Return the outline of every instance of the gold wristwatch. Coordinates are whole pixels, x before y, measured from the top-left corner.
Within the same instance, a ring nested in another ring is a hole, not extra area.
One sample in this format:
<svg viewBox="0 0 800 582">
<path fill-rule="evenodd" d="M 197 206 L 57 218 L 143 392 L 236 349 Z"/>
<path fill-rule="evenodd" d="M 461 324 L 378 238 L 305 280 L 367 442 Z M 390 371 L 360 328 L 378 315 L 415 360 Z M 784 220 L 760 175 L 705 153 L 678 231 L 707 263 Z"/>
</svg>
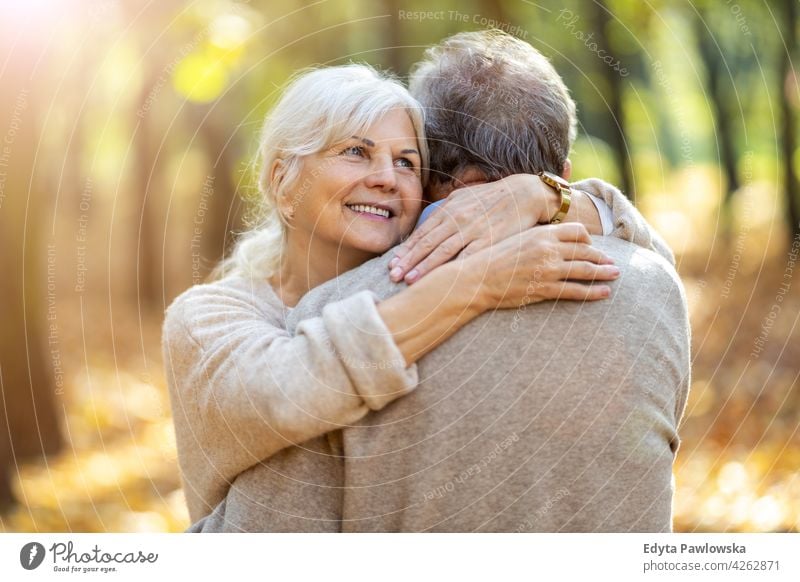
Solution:
<svg viewBox="0 0 800 582">
<path fill-rule="evenodd" d="M 570 207 L 572 191 L 569 182 L 560 176 L 546 171 L 542 171 L 537 174 L 543 182 L 554 189 L 560 195 L 560 208 L 550 220 L 550 224 L 557 224 L 563 221 Z"/>
</svg>

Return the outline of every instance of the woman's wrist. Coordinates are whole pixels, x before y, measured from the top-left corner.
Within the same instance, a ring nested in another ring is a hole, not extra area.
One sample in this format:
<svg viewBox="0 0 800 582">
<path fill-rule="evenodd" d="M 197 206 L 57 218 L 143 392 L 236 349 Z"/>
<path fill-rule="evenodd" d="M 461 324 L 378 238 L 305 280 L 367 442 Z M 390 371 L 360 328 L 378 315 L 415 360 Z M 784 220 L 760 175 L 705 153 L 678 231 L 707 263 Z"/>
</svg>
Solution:
<svg viewBox="0 0 800 582">
<path fill-rule="evenodd" d="M 493 298 L 487 285 L 487 279 L 491 266 L 486 259 L 488 250 L 485 249 L 462 260 L 457 260 L 441 266 L 438 270 L 444 271 L 443 275 L 449 278 L 453 294 L 452 300 L 456 302 L 458 309 L 462 309 L 473 318 L 496 308 L 496 299 Z"/>
<path fill-rule="evenodd" d="M 550 224 L 552 218 L 558 211 L 561 205 L 560 195 L 552 188 L 546 184 L 537 175 L 521 174 L 516 176 L 521 180 L 520 190 L 526 194 L 530 204 L 530 215 L 534 221 L 532 225 L 541 224 Z M 591 234 L 604 234 L 598 210 L 587 193 L 572 188 L 572 202 L 563 222 L 578 222 L 584 224 Z"/>
<path fill-rule="evenodd" d="M 490 308 L 482 281 L 485 271 L 473 269 L 471 257 L 465 260 L 451 262 L 437 268 L 414 284 L 401 292 L 380 302 L 377 307 L 380 315 L 391 334 L 407 365 L 411 365 L 473 319 Z"/>
<path fill-rule="evenodd" d="M 537 176 L 533 174 L 517 174 L 512 177 L 517 181 L 515 190 L 519 195 L 520 205 L 527 210 L 527 214 L 531 219 L 531 227 L 540 224 L 548 224 L 560 207 L 560 196 Z"/>
</svg>

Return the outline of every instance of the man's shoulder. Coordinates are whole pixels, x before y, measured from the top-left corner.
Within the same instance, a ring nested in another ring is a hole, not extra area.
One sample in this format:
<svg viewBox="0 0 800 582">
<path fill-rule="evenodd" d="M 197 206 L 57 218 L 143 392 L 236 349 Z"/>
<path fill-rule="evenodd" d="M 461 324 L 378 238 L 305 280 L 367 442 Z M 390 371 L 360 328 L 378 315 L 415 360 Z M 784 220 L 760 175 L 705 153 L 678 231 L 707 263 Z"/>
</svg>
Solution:
<svg viewBox="0 0 800 582">
<path fill-rule="evenodd" d="M 622 264 L 630 265 L 635 269 L 661 271 L 668 275 L 677 279 L 677 274 L 672 264 L 659 254 L 651 250 L 622 239 L 616 237 L 592 235 L 592 244 L 617 261 L 622 261 Z"/>
<path fill-rule="evenodd" d="M 379 300 L 385 299 L 399 292 L 407 286 L 404 282 L 394 284 L 389 278 L 388 264 L 393 256 L 393 248 L 385 253 L 318 286 L 306 293 L 286 318 L 287 329 L 293 331 L 299 322 L 306 318 L 320 315 L 324 306 L 330 303 L 342 300 L 364 290 L 372 291 Z"/>
<path fill-rule="evenodd" d="M 626 241 L 613 237 L 593 237 L 595 246 L 612 258 L 621 271 L 619 278 L 610 284 L 612 291 L 609 299 L 585 304 L 584 308 L 587 314 L 602 314 L 615 322 L 631 320 L 633 326 L 649 326 L 654 321 L 668 322 L 672 329 L 683 332 L 688 328 L 688 306 L 684 287 L 678 274 L 672 264 L 657 253 Z"/>
<path fill-rule="evenodd" d="M 388 264 L 393 256 L 393 248 L 382 255 L 374 258 L 309 291 L 301 300 L 298 307 L 302 304 L 306 304 L 310 301 L 316 302 L 324 299 L 325 303 L 346 298 L 359 291 L 367 289 L 375 292 L 379 299 L 383 299 L 396 293 L 406 287 L 405 283 L 393 283 L 389 278 Z"/>
<path fill-rule="evenodd" d="M 389 273 L 388 264 L 390 260 L 394 257 L 394 247 L 380 256 L 374 258 L 344 273 L 333 281 L 348 283 L 367 280 L 372 281 L 378 281 L 389 280 L 388 273 Z"/>
<path fill-rule="evenodd" d="M 683 286 L 679 276 L 673 265 L 658 253 L 627 241 L 615 237 L 605 236 L 593 236 L 593 245 L 612 258 L 621 271 L 621 275 L 618 283 L 622 286 L 638 285 L 657 286 L 683 292 Z"/>
</svg>

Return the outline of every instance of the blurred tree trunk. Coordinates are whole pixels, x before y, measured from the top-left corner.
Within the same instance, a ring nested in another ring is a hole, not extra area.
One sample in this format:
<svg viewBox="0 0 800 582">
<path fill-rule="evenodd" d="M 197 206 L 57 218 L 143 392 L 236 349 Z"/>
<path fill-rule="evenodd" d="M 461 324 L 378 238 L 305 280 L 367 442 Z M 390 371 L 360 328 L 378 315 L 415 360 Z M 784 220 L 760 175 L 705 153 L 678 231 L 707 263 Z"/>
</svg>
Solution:
<svg viewBox="0 0 800 582">
<path fill-rule="evenodd" d="M 482 16 L 500 23 L 509 27 L 513 26 L 509 19 L 507 11 L 506 11 L 502 0 L 479 0 L 478 5 Z"/>
<path fill-rule="evenodd" d="M 10 18 L 5 18 L 0 9 L 0 53 L 5 64 L 0 77 L 0 236 L 0 321 L 2 325 L 0 332 L 0 505 L 7 506 L 13 502 L 11 484 L 19 463 L 57 452 L 63 443 L 59 427 L 60 413 L 56 402 L 52 360 L 60 357 L 56 318 L 55 247 L 45 249 L 40 234 L 47 221 L 46 195 L 34 174 L 35 160 L 38 144 L 36 123 L 44 115 L 39 104 L 48 95 L 31 74 L 46 44 L 33 35 L 18 35 Z M 42 284 L 45 273 L 48 278 L 46 287 Z"/>
<path fill-rule="evenodd" d="M 623 106 L 623 89 L 622 76 L 612 68 L 603 64 L 601 71 L 609 87 L 608 104 L 612 120 L 611 146 L 616 158 L 616 162 L 621 180 L 620 188 L 631 200 L 635 202 L 633 168 L 626 138 L 627 134 Z M 605 0 L 596 0 L 593 5 L 592 20 L 593 25 L 592 30 L 596 32 L 598 50 L 610 55 L 615 54 L 608 35 L 608 28 L 610 21 L 609 13 Z"/>
<path fill-rule="evenodd" d="M 159 262 L 158 233 L 154 227 L 154 201 L 147 201 L 159 186 L 157 167 L 158 155 L 157 141 L 153 136 L 152 111 L 147 111 L 149 96 L 156 86 L 157 76 L 148 65 L 148 59 L 143 59 L 144 70 L 138 110 L 144 112 L 139 118 L 133 137 L 135 155 L 134 180 L 134 218 L 137 224 L 135 245 L 136 251 L 137 304 L 146 309 L 162 308 L 160 300 L 162 287 L 161 274 L 162 270 Z"/>
<path fill-rule="evenodd" d="M 785 25 L 785 46 L 781 45 L 782 56 L 780 80 L 782 85 L 779 92 L 783 118 L 782 129 L 782 155 L 783 159 L 787 216 L 790 236 L 789 245 L 793 240 L 800 233 L 800 189 L 797 176 L 794 168 L 794 154 L 797 148 L 796 131 L 797 127 L 795 107 L 800 99 L 797 76 L 793 68 L 792 62 L 793 52 L 797 44 L 796 24 L 797 18 L 796 0 L 783 0 L 783 13 Z"/>
<path fill-rule="evenodd" d="M 296 46 L 298 50 L 296 54 L 298 56 L 308 51 L 308 55 L 301 56 L 302 66 L 306 66 L 310 62 L 318 65 L 329 66 L 341 65 L 349 62 L 362 60 L 367 57 L 356 55 L 351 55 L 347 49 L 348 37 L 356 34 L 350 26 L 347 18 L 338 11 L 333 10 L 325 3 L 311 7 L 306 13 L 307 19 L 307 27 L 302 30 L 296 30 L 288 36 L 287 41 L 291 42 L 305 35 L 311 35 L 305 40 Z"/>
<path fill-rule="evenodd" d="M 720 162 L 726 178 L 727 185 L 724 196 L 723 205 L 726 213 L 734 192 L 739 189 L 740 183 L 738 179 L 736 163 L 737 159 L 735 139 L 731 125 L 732 117 L 727 107 L 729 91 L 721 84 L 725 71 L 723 64 L 723 47 L 718 47 L 711 32 L 706 28 L 704 15 L 705 11 L 701 9 L 695 19 L 696 32 L 700 54 L 707 71 L 706 82 L 710 99 L 709 103 L 715 123 L 715 136 L 719 150 Z"/>
<path fill-rule="evenodd" d="M 402 30 L 409 24 L 398 19 L 399 11 L 403 9 L 405 4 L 400 0 L 383 0 L 383 7 L 390 17 L 384 20 L 386 28 L 385 33 L 386 43 L 385 41 L 386 54 L 383 60 L 385 64 L 390 70 L 399 75 L 404 76 L 408 74 L 408 68 L 409 64 L 404 57 L 405 51 L 401 48 L 404 44 Z"/>
<path fill-rule="evenodd" d="M 216 108 L 207 116 L 208 108 L 197 109 L 197 114 L 193 116 L 193 128 L 197 128 L 206 153 L 212 163 L 209 178 L 205 181 L 211 185 L 210 191 L 201 193 L 201 200 L 205 199 L 208 209 L 204 217 L 205 230 L 202 240 L 202 253 L 205 260 L 211 267 L 228 252 L 227 246 L 231 241 L 231 232 L 241 226 L 241 205 L 236 195 L 236 154 L 231 132 L 238 126 L 223 116 L 221 108 Z"/>
<path fill-rule="evenodd" d="M 140 310 L 162 310 L 163 266 L 161 259 L 160 229 L 161 215 L 157 193 L 161 185 L 159 160 L 161 129 L 155 121 L 157 117 L 158 98 L 166 73 L 166 56 L 164 47 L 169 41 L 169 36 L 165 33 L 175 9 L 175 2 L 171 0 L 148 4 L 144 7 L 135 0 L 126 0 L 121 3 L 125 21 L 132 24 L 132 34 L 143 57 L 140 62 L 142 83 L 135 109 L 131 114 L 134 122 L 133 139 L 134 164 L 132 179 L 133 194 L 132 211 L 136 227 L 133 232 L 135 240 L 130 242 L 135 250 L 136 301 Z"/>
</svg>

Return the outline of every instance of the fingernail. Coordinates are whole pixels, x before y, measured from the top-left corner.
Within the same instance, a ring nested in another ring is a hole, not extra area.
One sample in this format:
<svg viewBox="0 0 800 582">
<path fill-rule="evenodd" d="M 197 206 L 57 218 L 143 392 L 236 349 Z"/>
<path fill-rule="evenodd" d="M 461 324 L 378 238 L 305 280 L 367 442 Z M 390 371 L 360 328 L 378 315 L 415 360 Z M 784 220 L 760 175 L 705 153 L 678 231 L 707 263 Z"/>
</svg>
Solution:
<svg viewBox="0 0 800 582">
<path fill-rule="evenodd" d="M 405 277 L 405 281 L 408 283 L 412 283 L 418 279 L 419 275 L 419 273 L 417 269 L 412 269 Z"/>
<path fill-rule="evenodd" d="M 403 274 L 403 270 L 398 267 L 394 267 L 390 272 L 390 276 L 391 280 L 395 281 L 395 282 L 400 280 L 401 279 Z"/>
<path fill-rule="evenodd" d="M 611 292 L 610 287 L 604 286 L 601 291 L 601 296 L 604 297 L 609 297 Z"/>
<path fill-rule="evenodd" d="M 608 271 L 612 276 L 616 276 L 615 277 L 620 275 L 620 270 L 617 266 L 613 266 L 608 268 Z"/>
<path fill-rule="evenodd" d="M 613 264 L 616 262 L 610 257 L 605 257 L 604 262 L 607 264 Z"/>
<path fill-rule="evenodd" d="M 389 269 L 394 269 L 392 268 L 396 267 L 400 260 L 400 258 L 398 257 L 394 257 L 396 258 L 391 259 L 388 265 Z"/>
</svg>

